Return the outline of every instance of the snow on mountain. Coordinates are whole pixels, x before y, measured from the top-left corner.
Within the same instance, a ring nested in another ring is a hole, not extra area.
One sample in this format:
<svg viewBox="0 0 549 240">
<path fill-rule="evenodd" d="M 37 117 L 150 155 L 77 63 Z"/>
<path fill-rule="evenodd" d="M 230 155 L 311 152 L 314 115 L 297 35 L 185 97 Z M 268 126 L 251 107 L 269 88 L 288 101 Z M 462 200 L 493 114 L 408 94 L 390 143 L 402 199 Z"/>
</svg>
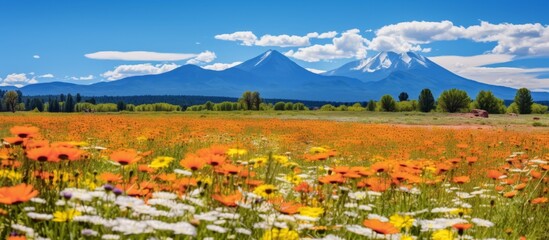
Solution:
<svg viewBox="0 0 549 240">
<path fill-rule="evenodd" d="M 373 81 L 377 81 L 389 76 L 393 72 L 398 71 L 402 71 L 415 68 L 427 68 L 431 66 L 430 61 L 424 57 L 411 52 L 402 53 L 388 52 L 381 52 L 373 57 L 350 62 L 336 69 L 327 72 L 322 75 L 331 76 L 345 76 L 359 79 L 366 82 Z"/>
</svg>

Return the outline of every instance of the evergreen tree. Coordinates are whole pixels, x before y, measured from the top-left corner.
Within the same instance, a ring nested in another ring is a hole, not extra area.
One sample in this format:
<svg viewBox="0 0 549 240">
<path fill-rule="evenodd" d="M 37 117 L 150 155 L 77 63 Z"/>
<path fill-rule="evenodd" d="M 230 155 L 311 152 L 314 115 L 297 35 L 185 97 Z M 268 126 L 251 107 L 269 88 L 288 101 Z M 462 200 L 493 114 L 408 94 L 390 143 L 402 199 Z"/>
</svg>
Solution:
<svg viewBox="0 0 549 240">
<path fill-rule="evenodd" d="M 374 100 L 370 100 L 367 104 L 366 109 L 369 111 L 375 111 L 377 106 L 376 107 L 376 102 Z"/>
<path fill-rule="evenodd" d="M 260 110 L 260 105 L 262 101 L 260 97 L 260 96 L 259 92 L 255 91 L 251 93 L 251 103 L 252 109 L 250 110 Z"/>
<path fill-rule="evenodd" d="M 126 104 L 122 101 L 118 101 L 117 104 L 117 111 L 124 111 L 126 108 Z"/>
<path fill-rule="evenodd" d="M 66 98 L 64 94 L 60 94 L 60 98 L 59 101 L 62 102 L 66 101 Z"/>
<path fill-rule="evenodd" d="M 25 110 L 28 111 L 32 110 L 31 106 L 31 102 L 30 98 L 27 98 L 25 102 Z"/>
<path fill-rule="evenodd" d="M 78 94 L 77 92 L 76 97 L 76 103 L 80 103 L 82 100 L 82 98 L 79 92 Z"/>
<path fill-rule="evenodd" d="M 382 111 L 391 112 L 397 111 L 396 110 L 396 103 L 392 96 L 388 95 L 384 95 L 380 100 L 380 106 Z"/>
<path fill-rule="evenodd" d="M 398 97 L 400 102 L 405 101 L 407 101 L 409 97 L 407 93 L 405 92 L 401 92 Z"/>
<path fill-rule="evenodd" d="M 521 114 L 530 114 L 532 111 L 532 107 L 533 101 L 530 90 L 526 88 L 520 88 L 522 89 L 518 89 L 514 100 L 518 108 L 518 112 Z"/>
<path fill-rule="evenodd" d="M 74 100 L 71 94 L 68 94 L 66 99 L 65 106 L 65 112 L 74 112 L 74 108 L 75 104 Z"/>
<path fill-rule="evenodd" d="M 425 88 L 427 89 L 423 89 L 420 94 L 418 99 L 419 109 L 422 112 L 429 112 L 433 109 L 435 108 L 435 101 L 432 93 L 429 89 Z"/>
</svg>

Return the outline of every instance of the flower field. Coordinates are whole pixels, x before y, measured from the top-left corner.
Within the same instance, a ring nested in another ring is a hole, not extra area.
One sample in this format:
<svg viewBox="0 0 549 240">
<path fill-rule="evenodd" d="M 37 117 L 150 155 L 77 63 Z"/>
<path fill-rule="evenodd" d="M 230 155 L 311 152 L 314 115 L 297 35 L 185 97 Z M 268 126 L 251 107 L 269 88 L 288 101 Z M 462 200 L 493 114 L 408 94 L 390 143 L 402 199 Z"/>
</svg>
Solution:
<svg viewBox="0 0 549 240">
<path fill-rule="evenodd" d="M 481 129 L 474 127 L 453 128 L 441 126 L 412 126 L 317 120 L 285 120 L 274 118 L 262 118 L 173 114 L 32 114 L 28 115 L 0 115 L 0 161 L 0 238 L 9 239 L 345 239 L 549 239 L 549 133 L 548 129 L 519 131 L 495 127 Z"/>
</svg>

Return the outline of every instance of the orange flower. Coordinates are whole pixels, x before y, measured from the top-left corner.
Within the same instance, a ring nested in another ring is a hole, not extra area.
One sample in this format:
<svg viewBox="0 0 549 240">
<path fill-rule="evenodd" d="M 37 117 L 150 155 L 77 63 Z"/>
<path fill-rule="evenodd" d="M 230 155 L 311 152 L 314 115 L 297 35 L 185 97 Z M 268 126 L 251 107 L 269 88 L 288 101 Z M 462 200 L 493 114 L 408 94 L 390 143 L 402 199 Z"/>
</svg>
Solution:
<svg viewBox="0 0 549 240">
<path fill-rule="evenodd" d="M 20 145 L 24 143 L 25 139 L 18 137 L 6 137 L 2 139 L 4 141 L 10 144 L 11 145 Z"/>
<path fill-rule="evenodd" d="M 383 192 L 387 190 L 390 186 L 390 182 L 380 178 L 375 177 L 371 177 L 365 179 L 358 183 L 357 182 L 357 187 L 361 188 L 363 187 L 367 187 L 371 190 L 377 192 Z"/>
<path fill-rule="evenodd" d="M 500 177 L 504 175 L 504 174 L 496 170 L 488 170 L 487 172 L 487 176 L 490 178 L 495 180 L 500 178 Z"/>
<path fill-rule="evenodd" d="M 373 164 L 369 167 L 375 172 L 379 172 L 378 173 L 387 171 L 388 169 L 389 171 L 390 165 L 388 163 L 384 162 L 378 162 Z"/>
<path fill-rule="evenodd" d="M 350 171 L 350 167 L 346 166 L 337 166 L 332 169 L 333 172 L 341 174 L 345 174 L 349 172 Z"/>
<path fill-rule="evenodd" d="M 20 236 L 9 236 L 5 239 L 8 240 L 25 240 L 27 239 L 26 236 L 22 235 Z"/>
<path fill-rule="evenodd" d="M 40 148 L 35 148 L 30 150 L 26 152 L 28 158 L 36 161 L 43 162 L 49 161 L 50 162 L 58 162 L 59 160 L 55 154 L 52 148 L 48 147 L 44 147 Z"/>
<path fill-rule="evenodd" d="M 458 176 L 453 178 L 453 182 L 458 184 L 462 184 L 470 182 L 470 177 L 468 176 Z"/>
<path fill-rule="evenodd" d="M 220 174 L 229 175 L 235 175 L 239 173 L 242 169 L 242 167 L 233 165 L 234 164 L 224 164 L 218 167 L 217 167 L 215 171 Z"/>
<path fill-rule="evenodd" d="M 523 190 L 527 185 L 526 183 L 522 183 L 517 185 L 513 188 L 516 190 Z"/>
<path fill-rule="evenodd" d="M 341 174 L 335 174 L 333 175 L 328 175 L 319 177 L 319 182 L 323 184 L 336 184 L 334 183 L 340 184 L 345 182 L 345 180 Z"/>
<path fill-rule="evenodd" d="M 122 178 L 119 174 L 116 174 L 108 172 L 105 172 L 101 174 L 97 177 L 101 180 L 110 183 L 115 183 L 119 182 Z"/>
<path fill-rule="evenodd" d="M 469 223 L 458 223 L 451 226 L 456 229 L 461 231 L 466 230 L 472 227 L 473 225 Z"/>
<path fill-rule="evenodd" d="M 31 126 L 15 126 L 10 129 L 10 131 L 11 133 L 21 138 L 29 138 L 34 136 L 39 132 L 39 128 Z"/>
<path fill-rule="evenodd" d="M 381 222 L 380 220 L 374 219 L 366 219 L 368 220 L 364 220 L 363 225 L 366 227 L 371 229 L 377 233 L 382 234 L 395 234 L 400 232 L 394 225 L 388 222 Z"/>
<path fill-rule="evenodd" d="M 512 192 L 507 192 L 502 195 L 507 198 L 512 198 L 519 192 L 515 191 L 510 191 Z"/>
<path fill-rule="evenodd" d="M 292 215 L 299 212 L 299 208 L 303 206 L 302 205 L 298 203 L 292 202 L 283 202 L 285 203 L 281 203 L 280 206 L 274 208 L 277 210 L 282 213 L 289 215 Z"/>
<path fill-rule="evenodd" d="M 533 199 L 531 201 L 532 204 L 540 204 L 549 202 L 548 198 L 546 197 L 541 197 Z"/>
<path fill-rule="evenodd" d="M 183 159 L 180 161 L 180 165 L 185 168 L 194 171 L 199 170 L 203 168 L 205 166 L 206 162 L 201 158 L 193 154 L 187 154 L 187 156 Z"/>
<path fill-rule="evenodd" d="M 144 173 L 153 173 L 157 170 L 155 169 L 150 167 L 146 164 L 141 164 L 139 165 L 138 166 L 138 171 Z"/>
<path fill-rule="evenodd" d="M 0 188 L 0 203 L 9 205 L 21 203 L 29 201 L 32 198 L 37 196 L 39 192 L 33 189 L 33 186 L 22 183 L 18 185 L 10 187 L 4 187 Z"/>
<path fill-rule="evenodd" d="M 296 192 L 305 193 L 309 193 L 313 191 L 312 187 L 306 182 L 301 182 L 301 183 L 293 188 Z"/>
<path fill-rule="evenodd" d="M 474 156 L 469 156 L 471 157 L 466 157 L 466 162 L 467 160 L 468 164 L 472 164 L 478 161 L 478 157 Z"/>
<path fill-rule="evenodd" d="M 235 193 L 227 195 L 223 195 L 219 194 L 212 195 L 212 198 L 226 206 L 230 207 L 234 207 L 237 206 L 236 202 L 242 199 L 242 193 L 238 192 L 235 192 Z"/>
<path fill-rule="evenodd" d="M 81 150 L 71 147 L 56 147 L 58 148 L 53 148 L 52 155 L 57 158 L 62 160 L 66 160 L 75 161 L 80 160 L 80 158 L 83 153 Z"/>
<path fill-rule="evenodd" d="M 127 149 L 129 150 L 119 150 L 114 152 L 110 155 L 110 159 L 124 166 L 127 165 L 132 164 L 140 160 L 140 158 L 138 155 L 137 151 L 136 151 L 132 149 Z"/>
</svg>

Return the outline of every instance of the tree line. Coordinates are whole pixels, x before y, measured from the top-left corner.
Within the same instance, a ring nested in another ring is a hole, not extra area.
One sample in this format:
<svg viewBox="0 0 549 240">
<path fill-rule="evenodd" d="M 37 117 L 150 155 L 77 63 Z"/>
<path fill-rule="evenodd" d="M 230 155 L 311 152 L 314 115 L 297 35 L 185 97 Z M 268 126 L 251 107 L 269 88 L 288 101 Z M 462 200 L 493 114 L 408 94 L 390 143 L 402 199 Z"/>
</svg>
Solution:
<svg viewBox="0 0 549 240">
<path fill-rule="evenodd" d="M 538 113 L 546 113 L 549 108 L 545 105 L 534 103 L 530 90 L 523 88 L 517 90 L 514 101 L 509 106 L 505 105 L 503 100 L 498 98 L 490 91 L 480 91 L 473 101 L 464 90 L 450 89 L 442 92 L 436 101 L 430 89 L 423 89 L 416 100 L 409 100 L 409 95 L 405 92 L 399 93 L 397 102 L 391 95 L 384 95 L 378 101 L 372 100 L 362 103 L 350 103 L 337 105 L 330 103 L 317 107 L 309 107 L 301 102 L 286 102 L 282 101 L 268 102 L 262 99 L 259 92 L 245 91 L 237 101 L 224 101 L 217 103 L 208 100 L 203 104 L 196 104 L 188 107 L 161 102 L 135 105 L 119 100 L 115 103 L 97 103 L 96 98 L 84 98 L 80 95 L 62 94 L 58 96 L 38 97 L 29 97 L 23 98 L 23 94 L 19 91 L 0 91 L 0 96 L 4 96 L 0 105 L 0 111 L 78 112 L 106 112 L 129 111 L 237 111 L 245 110 L 256 111 L 290 111 L 308 110 L 335 111 L 373 111 L 396 112 L 413 111 L 428 112 L 432 111 L 445 112 L 467 112 L 473 109 L 482 109 L 492 114 L 513 113 L 521 114 Z"/>
</svg>

